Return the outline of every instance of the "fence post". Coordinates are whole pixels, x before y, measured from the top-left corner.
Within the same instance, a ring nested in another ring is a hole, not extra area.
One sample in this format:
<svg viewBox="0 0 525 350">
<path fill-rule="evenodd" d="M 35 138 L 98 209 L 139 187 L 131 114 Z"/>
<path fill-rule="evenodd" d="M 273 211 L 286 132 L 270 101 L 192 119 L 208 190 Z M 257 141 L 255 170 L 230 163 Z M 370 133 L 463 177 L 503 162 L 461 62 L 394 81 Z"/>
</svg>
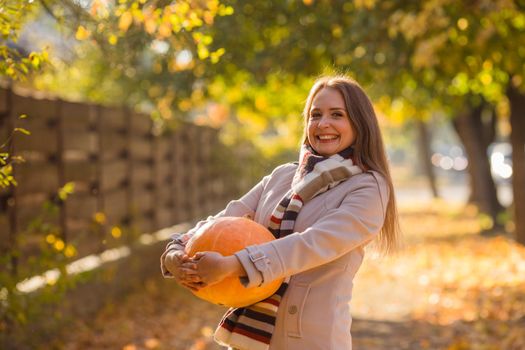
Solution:
<svg viewBox="0 0 525 350">
<path fill-rule="evenodd" d="M 178 169 L 180 162 L 181 154 L 179 149 L 180 139 L 180 129 L 176 129 L 171 135 L 171 140 L 172 158 L 171 162 L 170 171 L 173 174 L 172 177 L 171 195 L 173 203 L 172 214 L 172 220 L 174 224 L 181 222 L 182 220 L 181 212 L 182 208 L 179 191 L 181 187 L 181 175 Z"/>
<path fill-rule="evenodd" d="M 9 228 L 8 242 L 7 247 L 9 252 L 14 252 L 18 249 L 17 238 L 18 231 L 17 198 L 17 190 L 16 186 L 10 185 L 8 189 L 7 199 L 6 203 L 7 205 Z M 15 117 L 13 114 L 13 92 L 11 87 L 7 88 L 6 106 L 7 104 L 6 113 L 6 128 L 8 135 L 13 132 L 15 126 L 14 121 Z M 18 271 L 18 254 L 11 254 L 10 259 L 11 274 L 16 275 Z M 7 161 L 9 163 L 15 151 L 13 138 L 9 138 L 7 145 L 7 150 L 9 154 Z M 16 166 L 12 166 L 12 175 L 16 180 Z"/>
<path fill-rule="evenodd" d="M 153 207 L 149 210 L 151 210 L 152 220 L 152 226 L 151 231 L 159 230 L 159 218 L 161 206 L 162 205 L 158 191 L 159 191 L 161 187 L 159 181 L 160 181 L 159 176 L 160 157 L 159 156 L 159 137 L 153 133 L 153 126 L 154 128 L 153 121 L 150 129 L 149 134 L 151 145 L 151 151 L 152 179 L 150 180 L 150 184 L 149 189 L 152 195 L 153 201 Z"/>
<path fill-rule="evenodd" d="M 133 185 L 132 183 L 134 167 L 133 165 L 132 144 L 133 122 L 133 116 L 131 110 L 125 106 L 124 110 L 126 122 L 125 139 L 125 145 L 126 152 L 125 152 L 127 163 L 127 176 L 125 182 L 126 190 L 127 213 L 125 218 L 123 222 L 128 232 L 131 233 L 134 212 L 133 205 L 134 207 L 133 198 Z M 126 238 L 127 242 L 130 244 L 134 235 L 129 233 Z"/>
<path fill-rule="evenodd" d="M 219 152 L 219 148 L 217 131 L 213 129 L 213 132 L 210 138 L 210 142 L 213 142 L 210 146 L 210 170 L 211 186 L 210 190 L 213 196 L 212 211 L 217 211 L 224 203 L 223 194 L 224 190 L 224 180 L 220 173 L 220 167 Z"/>
<path fill-rule="evenodd" d="M 100 105 L 96 105 L 95 109 L 96 113 L 96 127 L 97 141 L 96 145 L 97 151 L 96 175 L 97 193 L 97 213 L 103 213 L 105 217 L 104 195 L 103 190 L 104 187 L 102 182 L 103 180 L 103 157 L 102 126 L 102 114 Z M 99 240 L 99 249 L 101 252 L 104 248 L 103 241 L 104 233 L 104 223 L 97 223 Z"/>
<path fill-rule="evenodd" d="M 191 131 L 190 138 L 194 144 L 194 147 L 191 147 L 192 151 L 191 158 L 190 156 L 191 171 L 189 174 L 189 180 L 192 188 L 191 195 L 191 209 L 192 207 L 191 216 L 191 220 L 200 219 L 201 213 L 202 203 L 200 203 L 200 187 L 199 189 L 201 178 L 200 168 L 201 162 L 201 154 L 202 148 L 201 133 L 199 129 L 193 125 L 189 126 L 189 128 Z"/>
<path fill-rule="evenodd" d="M 189 175 L 191 172 L 191 150 L 194 147 L 189 147 L 189 149 L 183 150 L 184 145 L 188 145 L 190 141 L 188 134 L 188 127 L 183 123 L 180 130 L 180 136 L 179 151 L 181 156 L 177 171 L 180 174 L 181 180 L 179 191 L 179 197 L 181 205 L 181 209 L 180 212 L 183 213 L 182 218 L 183 221 L 188 221 L 192 219 L 191 201 L 190 197 L 193 190 L 189 179 Z"/>
<path fill-rule="evenodd" d="M 65 184 L 64 157 L 64 130 L 63 123 L 62 102 L 59 98 L 55 102 L 56 133 L 57 141 L 57 152 L 56 156 L 57 176 L 59 188 L 62 188 Z M 56 202 L 59 207 L 59 223 L 61 230 L 61 235 L 64 242 L 68 242 L 67 221 L 67 210 L 63 200 L 56 196 Z"/>
<path fill-rule="evenodd" d="M 211 138 L 211 130 L 208 126 L 201 129 L 202 135 L 201 139 L 202 153 L 202 159 L 200 163 L 202 167 L 201 179 L 200 184 L 201 189 L 200 196 L 200 200 L 205 215 L 209 215 L 212 214 L 213 208 L 212 200 L 214 200 L 212 191 L 213 179 L 211 173 L 211 150 L 211 144 L 210 146 Z"/>
</svg>

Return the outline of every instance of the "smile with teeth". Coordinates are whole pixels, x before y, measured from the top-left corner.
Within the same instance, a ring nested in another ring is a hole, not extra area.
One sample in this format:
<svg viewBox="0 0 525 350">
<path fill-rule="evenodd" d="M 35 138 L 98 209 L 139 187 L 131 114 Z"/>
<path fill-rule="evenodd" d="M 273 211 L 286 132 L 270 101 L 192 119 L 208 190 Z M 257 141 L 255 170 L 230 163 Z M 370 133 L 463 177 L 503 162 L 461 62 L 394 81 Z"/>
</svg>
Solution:
<svg viewBox="0 0 525 350">
<path fill-rule="evenodd" d="M 322 141 L 329 141 L 337 139 L 339 137 L 336 135 L 317 135 L 317 138 Z"/>
</svg>

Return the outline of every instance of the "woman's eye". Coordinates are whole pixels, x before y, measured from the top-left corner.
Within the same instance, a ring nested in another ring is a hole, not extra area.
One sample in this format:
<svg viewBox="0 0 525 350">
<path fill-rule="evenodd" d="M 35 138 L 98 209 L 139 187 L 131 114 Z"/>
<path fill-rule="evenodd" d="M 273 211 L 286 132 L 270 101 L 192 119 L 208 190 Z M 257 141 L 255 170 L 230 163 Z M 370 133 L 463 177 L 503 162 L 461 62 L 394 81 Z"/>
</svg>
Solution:
<svg viewBox="0 0 525 350">
<path fill-rule="evenodd" d="M 317 113 L 312 114 L 310 115 L 310 119 L 319 119 L 321 116 L 321 114 Z"/>
<path fill-rule="evenodd" d="M 344 116 L 340 113 L 333 113 L 332 116 L 337 117 L 341 117 Z"/>
</svg>

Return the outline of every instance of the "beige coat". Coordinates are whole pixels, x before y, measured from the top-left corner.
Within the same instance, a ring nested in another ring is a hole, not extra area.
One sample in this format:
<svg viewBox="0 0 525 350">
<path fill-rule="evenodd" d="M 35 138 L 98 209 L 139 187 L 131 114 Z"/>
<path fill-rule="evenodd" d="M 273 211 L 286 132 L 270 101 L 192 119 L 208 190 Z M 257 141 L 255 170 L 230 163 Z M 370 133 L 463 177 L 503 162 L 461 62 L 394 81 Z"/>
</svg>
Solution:
<svg viewBox="0 0 525 350">
<path fill-rule="evenodd" d="M 350 331 L 351 325 L 350 305 L 353 279 L 363 260 L 365 245 L 375 238 L 383 224 L 388 197 L 388 189 L 384 178 L 376 172 L 369 171 L 352 177 L 339 185 L 306 203 L 298 215 L 293 234 L 265 244 L 253 246 L 236 253 L 248 275 L 244 282 L 248 286 L 260 285 L 285 276 L 293 276 L 278 311 L 275 330 L 269 348 L 273 350 L 347 350 L 352 348 Z M 248 214 L 257 222 L 267 227 L 272 212 L 289 188 L 297 165 L 289 163 L 277 168 L 240 199 L 230 202 L 225 209 L 215 216 L 242 216 Z M 197 230 L 206 220 L 198 223 L 195 228 L 188 232 L 188 236 Z"/>
</svg>

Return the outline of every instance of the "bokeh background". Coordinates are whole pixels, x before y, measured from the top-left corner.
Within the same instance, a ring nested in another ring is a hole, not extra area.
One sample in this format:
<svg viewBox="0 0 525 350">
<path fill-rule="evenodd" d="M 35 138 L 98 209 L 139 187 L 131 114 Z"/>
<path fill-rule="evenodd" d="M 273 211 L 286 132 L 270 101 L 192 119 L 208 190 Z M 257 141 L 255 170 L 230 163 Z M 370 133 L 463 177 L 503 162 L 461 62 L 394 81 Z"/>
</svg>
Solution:
<svg viewBox="0 0 525 350">
<path fill-rule="evenodd" d="M 195 222 L 222 209 L 227 202 L 241 195 L 276 165 L 297 159 L 303 125 L 301 112 L 311 84 L 322 74 L 346 74 L 355 78 L 372 98 L 383 132 L 395 184 L 404 235 L 399 252 L 384 258 L 371 246 L 354 286 L 352 335 L 355 349 L 525 349 L 525 0 L 495 0 L 489 1 L 307 0 L 251 1 L 237 0 L 0 0 L 0 340 L 1 349 L 219 349 L 212 341 L 213 329 L 225 309 L 198 300 L 190 292 L 161 277 L 157 261 L 170 234 L 187 230 Z"/>
</svg>

